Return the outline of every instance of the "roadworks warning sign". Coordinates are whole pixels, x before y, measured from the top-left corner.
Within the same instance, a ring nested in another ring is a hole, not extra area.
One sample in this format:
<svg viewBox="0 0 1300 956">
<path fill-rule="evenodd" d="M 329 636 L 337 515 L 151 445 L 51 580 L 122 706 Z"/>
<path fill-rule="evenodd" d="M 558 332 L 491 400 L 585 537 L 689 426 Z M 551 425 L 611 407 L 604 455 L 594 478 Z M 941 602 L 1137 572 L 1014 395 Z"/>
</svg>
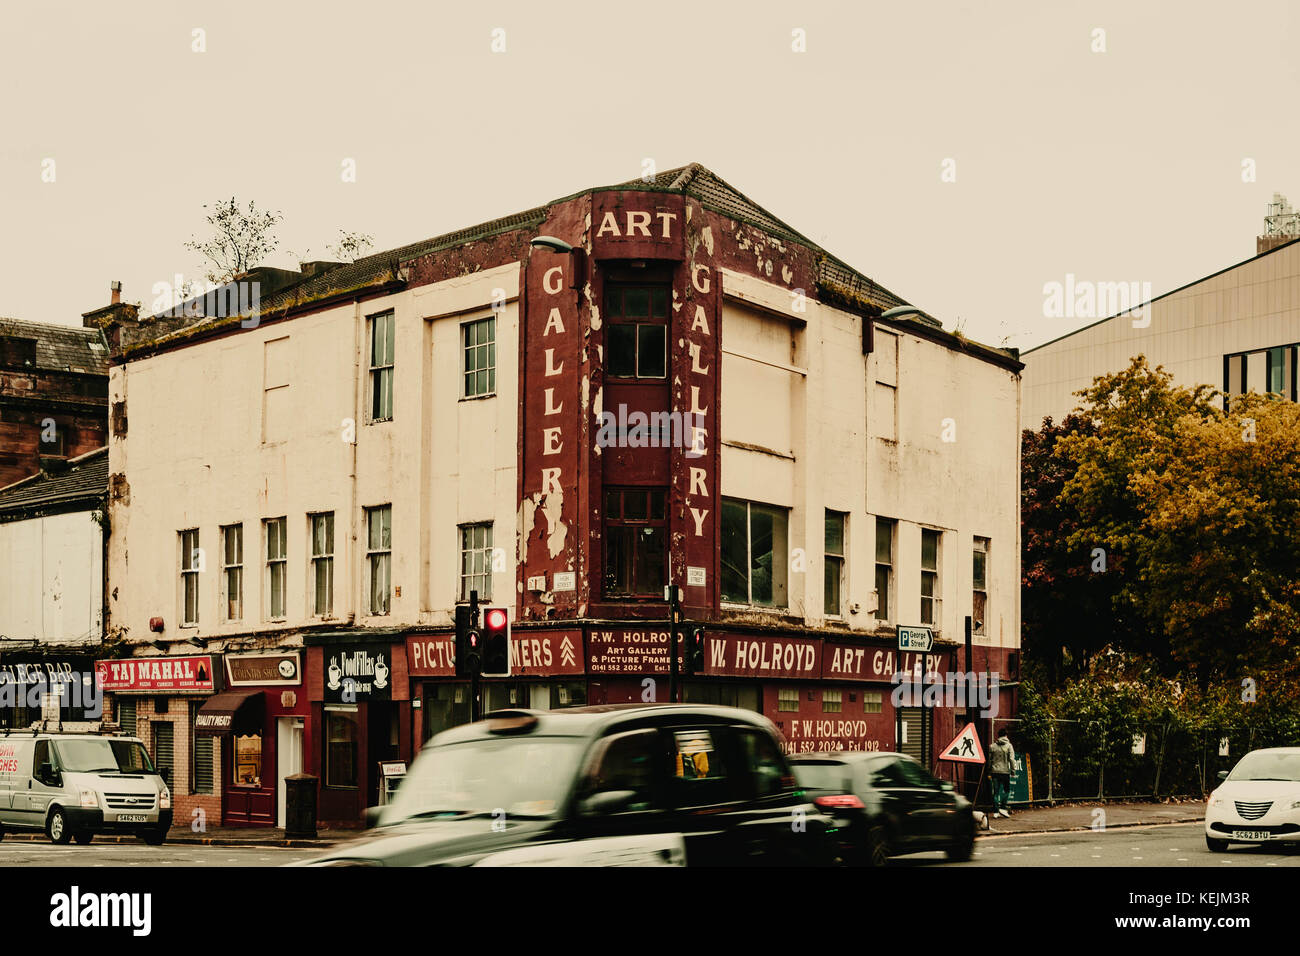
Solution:
<svg viewBox="0 0 1300 956">
<path fill-rule="evenodd" d="M 952 742 L 945 747 L 939 759 L 951 761 L 983 764 L 986 758 L 976 731 L 974 723 L 968 723 Z"/>
</svg>

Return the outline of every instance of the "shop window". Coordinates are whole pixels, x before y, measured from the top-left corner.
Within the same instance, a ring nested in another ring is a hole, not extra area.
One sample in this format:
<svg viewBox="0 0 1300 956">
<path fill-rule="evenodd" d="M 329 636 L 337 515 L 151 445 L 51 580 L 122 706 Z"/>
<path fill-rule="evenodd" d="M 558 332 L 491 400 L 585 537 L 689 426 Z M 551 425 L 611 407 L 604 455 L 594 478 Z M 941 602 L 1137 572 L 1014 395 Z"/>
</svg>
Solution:
<svg viewBox="0 0 1300 956">
<path fill-rule="evenodd" d="M 842 615 L 842 583 L 844 579 L 846 526 L 847 516 L 843 513 L 827 510 L 825 514 L 824 547 L 824 613 L 829 616 L 838 617 Z"/>
<path fill-rule="evenodd" d="M 386 615 L 390 612 L 391 536 L 391 505 L 384 505 L 366 510 L 367 536 L 367 573 L 369 584 L 368 613 L 372 615 Z"/>
<path fill-rule="evenodd" d="M 222 559 L 222 601 L 224 621 L 239 621 L 242 617 L 243 577 L 243 545 L 242 524 L 234 524 L 221 527 Z"/>
<path fill-rule="evenodd" d="M 761 713 L 761 685 L 746 683 L 720 683 L 716 681 L 684 681 L 682 685 L 682 698 L 684 702 L 736 707 Z"/>
<path fill-rule="evenodd" d="M 265 594 L 267 612 L 266 619 L 274 621 L 286 619 L 287 552 L 286 517 L 264 520 L 264 532 L 266 549 Z"/>
<path fill-rule="evenodd" d="M 496 381 L 496 345 L 495 341 L 496 321 L 494 316 L 466 323 L 462 326 L 464 398 L 474 398 L 494 394 Z"/>
<path fill-rule="evenodd" d="M 172 772 L 174 765 L 174 727 L 170 721 L 159 721 L 152 724 L 152 758 L 156 768 L 163 777 L 170 785 L 174 785 L 174 778 Z"/>
<path fill-rule="evenodd" d="M 894 544 L 896 521 L 886 518 L 876 517 L 875 564 L 875 582 L 878 603 L 875 615 L 878 620 L 884 622 L 891 621 L 891 605 L 894 576 Z"/>
<path fill-rule="evenodd" d="M 369 408 L 368 406 L 369 422 L 391 421 L 393 415 L 393 386 L 395 347 L 395 325 L 394 314 L 392 311 L 370 317 Z"/>
<path fill-rule="evenodd" d="M 824 689 L 822 694 L 823 710 L 824 713 L 840 713 L 842 709 L 842 691 L 838 689 Z"/>
<path fill-rule="evenodd" d="M 196 625 L 199 620 L 199 575 L 203 568 L 203 556 L 199 546 L 199 529 L 191 529 L 179 532 L 182 600 L 182 625 Z"/>
<path fill-rule="evenodd" d="M 587 702 L 587 684 L 582 681 L 554 683 L 550 685 L 550 709 L 554 710 L 567 707 L 585 706 Z"/>
<path fill-rule="evenodd" d="M 312 598 L 313 616 L 327 618 L 332 616 L 334 531 L 334 513 L 316 513 L 308 516 L 311 536 Z"/>
<path fill-rule="evenodd" d="M 234 736 L 234 776 L 233 785 L 241 787 L 257 788 L 261 786 L 262 766 L 262 736 L 258 735 Z"/>
<path fill-rule="evenodd" d="M 443 731 L 470 722 L 470 704 L 468 688 L 466 684 L 425 684 L 423 702 L 424 720 L 424 732 L 426 740 Z"/>
<path fill-rule="evenodd" d="M 863 690 L 863 712 L 869 714 L 878 714 L 882 712 L 883 704 L 883 696 L 881 691 L 867 690 Z"/>
<path fill-rule="evenodd" d="M 493 525 L 489 522 L 460 525 L 461 570 L 460 575 L 460 602 L 469 602 L 471 591 L 477 590 L 480 602 L 490 601 L 493 563 Z"/>
<path fill-rule="evenodd" d="M 722 601 L 772 607 L 785 607 L 787 603 L 787 575 L 788 561 L 787 538 L 788 510 L 767 505 L 724 498 L 722 509 L 721 536 L 721 581 Z"/>
<path fill-rule="evenodd" d="M 667 549 L 666 490 L 661 488 L 637 488 L 633 489 L 606 489 L 604 496 L 605 505 L 604 526 L 604 593 L 606 597 L 650 597 L 661 598 L 666 581 Z"/>
<path fill-rule="evenodd" d="M 789 687 L 781 687 L 778 691 L 778 711 L 783 712 L 797 712 L 799 709 L 799 704 L 798 689 Z"/>
<path fill-rule="evenodd" d="M 667 375 L 667 324 L 669 313 L 669 288 L 661 285 L 609 285 L 606 290 L 606 311 L 607 325 L 605 373 L 609 377 L 665 380 Z"/>
<path fill-rule="evenodd" d="M 325 787 L 355 789 L 358 785 L 358 735 L 355 714 L 344 712 L 331 711 L 326 714 Z"/>
</svg>

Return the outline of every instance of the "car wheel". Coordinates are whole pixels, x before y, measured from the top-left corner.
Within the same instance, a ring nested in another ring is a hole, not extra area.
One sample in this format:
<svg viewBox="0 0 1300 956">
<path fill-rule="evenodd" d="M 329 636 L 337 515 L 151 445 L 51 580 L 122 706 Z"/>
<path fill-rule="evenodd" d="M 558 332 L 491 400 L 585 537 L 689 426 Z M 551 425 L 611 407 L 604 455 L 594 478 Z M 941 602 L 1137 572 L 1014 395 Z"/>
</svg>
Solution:
<svg viewBox="0 0 1300 956">
<path fill-rule="evenodd" d="M 959 842 L 946 848 L 946 854 L 948 859 L 955 862 L 966 862 L 972 858 L 975 839 L 974 832 L 972 831 L 959 839 Z"/>
<path fill-rule="evenodd" d="M 1228 847 L 1228 841 L 1211 838 L 1207 834 L 1206 839 L 1206 847 L 1212 852 L 1220 853 L 1226 851 Z"/>
<path fill-rule="evenodd" d="M 91 843 L 94 837 L 94 833 L 90 831 L 83 831 L 74 832 L 75 842 L 79 845 L 86 845 Z"/>
<path fill-rule="evenodd" d="M 168 831 L 164 828 L 158 828 L 148 831 L 139 834 L 146 844 L 153 846 L 157 846 L 161 845 L 165 842 Z"/>
<path fill-rule="evenodd" d="M 887 829 L 882 825 L 875 825 L 870 828 L 867 835 L 865 861 L 867 866 L 874 867 L 882 867 L 886 865 L 890 856 L 889 838 Z"/>
<path fill-rule="evenodd" d="M 72 839 L 72 832 L 63 809 L 56 807 L 49 813 L 46 830 L 49 838 L 54 844 L 65 845 Z"/>
</svg>

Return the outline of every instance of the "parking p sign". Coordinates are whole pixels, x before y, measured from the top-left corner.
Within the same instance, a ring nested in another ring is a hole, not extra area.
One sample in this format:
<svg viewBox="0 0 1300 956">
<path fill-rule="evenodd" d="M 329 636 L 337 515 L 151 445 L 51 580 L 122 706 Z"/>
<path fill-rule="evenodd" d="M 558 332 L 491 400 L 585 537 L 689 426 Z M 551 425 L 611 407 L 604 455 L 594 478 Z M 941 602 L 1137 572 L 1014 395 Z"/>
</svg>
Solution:
<svg viewBox="0 0 1300 956">
<path fill-rule="evenodd" d="M 911 651 L 923 653 L 927 653 L 931 651 L 934 641 L 933 634 L 930 628 L 925 626 L 901 626 L 897 627 L 899 651 Z"/>
</svg>

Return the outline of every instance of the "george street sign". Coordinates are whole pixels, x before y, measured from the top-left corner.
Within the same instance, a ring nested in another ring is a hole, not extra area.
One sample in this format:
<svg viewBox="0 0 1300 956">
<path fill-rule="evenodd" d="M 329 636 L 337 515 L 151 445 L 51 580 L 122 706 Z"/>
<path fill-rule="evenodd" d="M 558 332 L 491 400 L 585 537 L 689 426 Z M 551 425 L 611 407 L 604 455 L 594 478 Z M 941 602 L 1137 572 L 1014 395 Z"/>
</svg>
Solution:
<svg viewBox="0 0 1300 956">
<path fill-rule="evenodd" d="M 897 629 L 899 651 L 911 651 L 927 653 L 932 649 L 934 640 L 933 633 L 929 627 L 923 626 L 900 626 Z"/>
</svg>

